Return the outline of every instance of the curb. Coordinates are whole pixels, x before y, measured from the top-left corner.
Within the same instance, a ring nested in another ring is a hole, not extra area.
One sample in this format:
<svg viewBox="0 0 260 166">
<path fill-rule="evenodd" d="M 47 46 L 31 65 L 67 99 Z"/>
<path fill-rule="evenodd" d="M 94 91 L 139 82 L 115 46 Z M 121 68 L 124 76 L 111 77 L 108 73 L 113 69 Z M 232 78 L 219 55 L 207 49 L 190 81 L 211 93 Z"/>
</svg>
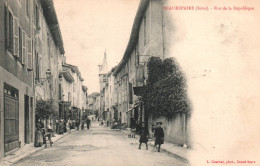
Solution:
<svg viewBox="0 0 260 166">
<path fill-rule="evenodd" d="M 189 160 L 187 158 L 176 153 L 174 153 L 164 148 L 163 149 L 163 145 L 161 148 L 161 151 L 164 151 L 174 156 L 174 157 L 179 159 L 183 161 L 184 162 L 189 163 Z M 149 142 L 149 140 L 148 141 L 148 145 L 152 146 L 153 147 L 154 147 L 154 143 L 152 142 Z M 127 131 L 123 130 L 120 130 L 120 132 L 127 134 L 128 134 Z M 136 136 L 134 139 L 138 139 Z M 151 141 L 153 140 L 154 141 L 153 139 L 150 140 Z"/>
<path fill-rule="evenodd" d="M 15 164 L 25 158 L 29 156 L 34 153 L 36 153 L 45 149 L 45 146 L 44 145 L 40 147 L 35 147 L 35 149 L 34 149 L 29 152 L 22 155 L 16 156 L 12 159 L 8 160 L 7 158 L 3 158 L 2 161 L 0 159 L 0 165 L 11 165 Z M 53 141 L 54 143 L 57 142 L 68 135 L 70 134 L 68 133 L 66 133 L 66 134 L 62 136 L 56 140 Z M 76 130 L 71 130 L 71 133 L 75 131 Z M 19 149 L 18 150 L 19 152 Z"/>
</svg>

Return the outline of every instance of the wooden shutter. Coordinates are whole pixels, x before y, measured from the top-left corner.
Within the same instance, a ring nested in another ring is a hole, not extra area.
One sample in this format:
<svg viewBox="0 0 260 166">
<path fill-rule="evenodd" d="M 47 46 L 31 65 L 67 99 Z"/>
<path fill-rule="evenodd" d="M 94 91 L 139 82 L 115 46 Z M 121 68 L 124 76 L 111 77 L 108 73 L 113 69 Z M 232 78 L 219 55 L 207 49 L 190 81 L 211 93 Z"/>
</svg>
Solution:
<svg viewBox="0 0 260 166">
<path fill-rule="evenodd" d="M 9 45 L 9 11 L 7 6 L 5 6 L 5 48 L 8 49 Z"/>
<path fill-rule="evenodd" d="M 26 52 L 25 47 L 25 41 L 26 43 L 25 38 L 25 31 L 22 31 L 22 64 L 26 64 L 26 53 L 25 50 Z"/>
<path fill-rule="evenodd" d="M 28 60 L 28 64 L 27 68 L 28 70 L 32 70 L 32 45 L 31 40 L 32 39 L 28 38 L 27 45 L 27 50 Z"/>
<path fill-rule="evenodd" d="M 19 57 L 19 31 L 18 20 L 17 18 L 13 16 L 13 55 L 17 57 Z"/>
<path fill-rule="evenodd" d="M 25 59 L 25 65 L 28 66 L 28 59 L 27 48 L 27 44 L 28 38 L 26 32 L 25 35 L 25 43 L 24 48 L 25 52 L 24 50 L 25 55 L 24 53 L 25 57 L 24 55 Z"/>
</svg>

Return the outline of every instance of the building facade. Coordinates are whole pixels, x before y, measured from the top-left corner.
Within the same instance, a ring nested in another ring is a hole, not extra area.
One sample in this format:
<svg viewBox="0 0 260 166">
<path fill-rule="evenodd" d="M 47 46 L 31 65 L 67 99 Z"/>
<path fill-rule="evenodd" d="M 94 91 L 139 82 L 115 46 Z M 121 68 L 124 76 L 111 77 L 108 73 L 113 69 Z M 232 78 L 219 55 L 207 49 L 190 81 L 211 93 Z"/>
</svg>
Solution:
<svg viewBox="0 0 260 166">
<path fill-rule="evenodd" d="M 65 62 L 63 62 L 63 70 L 62 75 L 64 79 L 62 79 L 62 85 L 61 90 L 62 88 L 62 94 L 63 98 L 61 103 L 63 103 L 66 105 L 62 111 L 67 115 L 63 118 L 66 120 L 69 118 L 74 121 L 79 120 L 79 121 L 82 119 L 83 111 L 84 113 L 87 106 L 87 87 L 83 85 L 83 83 L 84 79 L 83 79 L 79 70 L 77 66 L 72 65 Z"/>
<path fill-rule="evenodd" d="M 95 92 L 87 96 L 87 103 L 88 101 L 87 107 L 88 105 L 87 110 L 89 111 L 88 114 L 97 115 L 97 117 L 99 112 L 100 106 L 100 93 Z"/>
<path fill-rule="evenodd" d="M 26 8 L 29 4 L 24 1 L 4 1 L 6 0 L 0 2 L 0 38 L 1 42 L 0 47 L 0 132 L 0 158 L 17 148 L 22 147 L 24 144 L 32 142 L 34 137 L 34 107 L 33 70 L 32 62 L 33 20 L 34 17 L 32 8 Z"/>
<path fill-rule="evenodd" d="M 168 36 L 171 32 L 172 26 L 169 15 L 163 10 L 163 6 L 167 4 L 169 1 L 157 0 L 142 0 L 139 5 L 132 29 L 129 41 L 122 59 L 118 65 L 114 72 L 115 80 L 115 87 L 118 98 L 118 106 L 119 116 L 122 122 L 130 125 L 134 121 L 138 124 L 145 122 L 150 132 L 150 136 L 152 136 L 151 126 L 158 121 L 164 121 L 165 139 L 168 141 L 179 144 L 189 143 L 187 138 L 189 134 L 188 124 L 189 119 L 183 114 L 178 114 L 168 121 L 165 117 L 153 117 L 153 115 L 147 113 L 140 98 L 140 92 L 146 83 L 147 76 L 147 63 L 149 58 L 153 56 L 163 59 L 170 57 L 170 38 Z"/>
<path fill-rule="evenodd" d="M 35 88 L 35 93 L 36 103 L 38 99 L 47 100 L 53 100 L 54 107 L 56 112 L 57 116 L 49 117 L 45 123 L 45 127 L 50 124 L 56 131 L 56 121 L 59 116 L 59 98 L 60 100 L 59 92 L 59 88 L 60 82 L 59 75 L 62 70 L 62 60 L 64 52 L 62 36 L 61 35 L 59 26 L 55 10 L 51 0 L 49 1 L 31 1 L 36 3 L 32 5 L 34 13 L 35 11 L 34 28 L 34 49 L 33 51 L 35 55 L 34 58 L 34 62 Z"/>
<path fill-rule="evenodd" d="M 4 0 L 0 2 L 0 36 L 1 40 L 0 51 L 0 91 L 2 92 L 0 96 L 0 135 L 1 139 L 0 146 L 0 158 L 16 149 L 34 141 L 35 121 L 35 101 L 38 99 L 54 99 L 56 107 L 58 111 L 58 102 L 59 72 L 61 69 L 61 58 L 64 51 L 62 40 L 56 15 L 52 0 L 45 1 L 31 0 L 21 1 L 23 0 L 12 1 Z"/>
</svg>

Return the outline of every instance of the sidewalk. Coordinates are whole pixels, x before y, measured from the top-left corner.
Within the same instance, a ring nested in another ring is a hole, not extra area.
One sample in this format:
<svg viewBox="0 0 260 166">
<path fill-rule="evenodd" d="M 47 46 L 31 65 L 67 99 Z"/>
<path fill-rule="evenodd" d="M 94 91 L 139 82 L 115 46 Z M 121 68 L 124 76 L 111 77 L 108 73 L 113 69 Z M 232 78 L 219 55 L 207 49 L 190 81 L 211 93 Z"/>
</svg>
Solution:
<svg viewBox="0 0 260 166">
<path fill-rule="evenodd" d="M 161 151 L 164 151 L 185 162 L 188 163 L 189 163 L 189 159 L 190 153 L 192 150 L 193 149 L 186 149 L 177 145 L 171 143 L 165 142 L 164 143 L 161 147 Z M 154 139 L 149 139 L 148 144 L 148 145 L 152 146 L 153 149 L 154 145 Z M 135 138 L 129 138 L 129 140 L 131 140 L 135 139 L 135 143 L 137 139 L 138 141 L 139 139 L 140 135 L 136 135 Z M 128 134 L 126 130 L 122 130 L 120 131 L 126 134 Z M 132 144 L 134 144 L 133 142 Z M 139 142 L 138 143 L 139 145 Z"/>
<path fill-rule="evenodd" d="M 41 146 L 43 147 L 34 147 L 34 143 L 30 143 L 32 144 L 27 144 L 23 146 L 23 147 L 12 153 L 8 155 L 0 160 L 0 165 L 11 165 L 23 159 L 32 154 L 42 150 L 45 148 L 45 145 Z M 65 133 L 62 135 L 55 134 L 55 137 L 52 137 L 53 146 L 55 146 L 55 142 L 56 142 L 62 138 L 69 134 L 70 133 Z M 47 148 L 50 148 L 49 142 L 47 145 Z M 73 132 L 76 130 L 74 129 L 70 131 Z"/>
</svg>

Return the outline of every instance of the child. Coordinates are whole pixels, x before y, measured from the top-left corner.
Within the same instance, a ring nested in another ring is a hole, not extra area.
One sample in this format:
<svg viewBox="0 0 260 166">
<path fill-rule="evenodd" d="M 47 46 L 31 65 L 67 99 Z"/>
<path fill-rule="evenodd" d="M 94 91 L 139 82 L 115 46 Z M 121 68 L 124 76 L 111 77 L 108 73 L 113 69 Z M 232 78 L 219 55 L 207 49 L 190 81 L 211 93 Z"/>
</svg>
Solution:
<svg viewBox="0 0 260 166">
<path fill-rule="evenodd" d="M 155 138 L 154 150 L 158 144 L 158 152 L 160 152 L 161 143 L 162 145 L 164 142 L 164 132 L 161 126 L 162 124 L 162 122 L 158 122 L 156 123 L 157 127 L 155 130 L 154 136 Z"/>
<path fill-rule="evenodd" d="M 140 138 L 139 143 L 140 141 L 139 148 L 140 150 L 141 148 L 141 144 L 144 143 L 146 144 L 146 150 L 148 150 L 148 143 L 147 145 L 148 139 L 148 133 L 149 135 L 147 128 L 145 126 L 145 121 L 144 123 L 143 121 L 142 126 L 140 130 Z"/>
</svg>

